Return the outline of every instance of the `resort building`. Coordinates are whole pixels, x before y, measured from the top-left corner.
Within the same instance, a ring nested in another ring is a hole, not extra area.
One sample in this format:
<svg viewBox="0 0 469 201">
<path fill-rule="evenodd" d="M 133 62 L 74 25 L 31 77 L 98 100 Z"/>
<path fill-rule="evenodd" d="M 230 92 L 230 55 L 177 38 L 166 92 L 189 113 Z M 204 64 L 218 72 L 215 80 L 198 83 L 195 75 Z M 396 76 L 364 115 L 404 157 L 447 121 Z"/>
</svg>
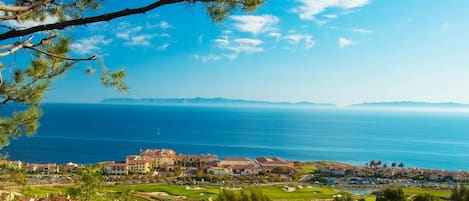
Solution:
<svg viewBox="0 0 469 201">
<path fill-rule="evenodd" d="M 259 166 L 266 168 L 281 167 L 293 167 L 294 164 L 291 162 L 278 157 L 258 157 L 257 159 L 256 157 L 256 162 L 257 162 Z"/>
<path fill-rule="evenodd" d="M 130 173 L 137 174 L 147 174 L 151 172 L 151 162 L 150 160 L 138 159 L 136 160 L 128 160 L 127 162 L 128 166 L 128 170 Z"/>
<path fill-rule="evenodd" d="M 68 163 L 63 166 L 63 171 L 65 172 L 76 173 L 81 169 L 85 167 L 82 165 L 80 165 L 70 162 Z"/>
<path fill-rule="evenodd" d="M 352 168 L 351 171 L 353 176 L 364 177 L 368 176 L 368 172 L 366 168 L 362 168 L 356 167 L 358 168 Z M 347 173 L 347 170 L 346 171 Z"/>
<path fill-rule="evenodd" d="M 176 156 L 176 163 L 178 163 L 184 166 L 195 167 L 195 166 L 199 166 L 203 164 L 206 165 L 211 162 L 216 161 L 217 161 L 217 156 L 215 155 L 209 154 L 203 155 L 183 155 L 181 154 Z"/>
<path fill-rule="evenodd" d="M 126 160 L 125 160 L 127 163 L 132 160 L 143 160 L 144 158 L 143 156 L 139 155 L 127 155 L 126 158 Z"/>
<path fill-rule="evenodd" d="M 59 173 L 59 166 L 56 164 L 28 164 L 27 167 L 28 172 L 31 173 L 52 174 L 55 173 Z"/>
<path fill-rule="evenodd" d="M 219 161 L 218 166 L 253 166 L 255 162 L 247 158 L 224 158 Z"/>
<path fill-rule="evenodd" d="M 210 168 L 206 168 L 208 169 L 206 170 L 208 174 L 224 176 L 227 175 L 232 175 L 232 169 L 229 167 L 208 167 Z"/>
<path fill-rule="evenodd" d="M 263 168 L 259 166 L 256 162 L 247 158 L 225 158 L 223 159 L 222 159 L 217 163 L 215 167 L 211 167 L 207 169 L 207 173 L 211 174 L 220 175 L 244 175 L 248 176 L 253 175 L 259 175 L 260 172 L 263 171 Z"/>
<path fill-rule="evenodd" d="M 258 175 L 262 170 L 262 168 L 253 166 L 252 165 L 250 166 L 230 166 L 231 170 L 232 168 L 232 173 L 236 175 L 250 176 L 254 175 Z"/>
<path fill-rule="evenodd" d="M 107 175 L 127 175 L 129 171 L 128 172 L 128 167 L 127 163 L 122 163 L 110 162 L 112 163 L 107 163 L 103 165 L 103 173 Z"/>
<path fill-rule="evenodd" d="M 139 155 L 143 157 L 152 161 L 152 166 L 155 168 L 159 168 L 164 167 L 169 165 L 173 165 L 176 161 L 176 152 L 170 149 L 147 149 L 145 150 L 140 150 L 140 151 Z"/>
</svg>

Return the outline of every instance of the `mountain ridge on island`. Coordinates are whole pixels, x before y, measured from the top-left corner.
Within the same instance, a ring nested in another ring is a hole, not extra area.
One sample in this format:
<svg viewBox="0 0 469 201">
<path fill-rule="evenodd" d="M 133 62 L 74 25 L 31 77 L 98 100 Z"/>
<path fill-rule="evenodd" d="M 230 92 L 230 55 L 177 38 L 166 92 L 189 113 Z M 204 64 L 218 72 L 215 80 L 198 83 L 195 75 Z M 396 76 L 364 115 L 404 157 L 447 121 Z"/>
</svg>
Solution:
<svg viewBox="0 0 469 201">
<path fill-rule="evenodd" d="M 330 103 L 318 103 L 305 101 L 297 102 L 286 102 L 264 101 L 240 99 L 234 99 L 219 97 L 212 98 L 196 97 L 194 98 L 107 98 L 100 101 L 100 103 L 107 104 L 117 104 L 140 105 L 204 105 L 227 106 L 238 106 L 236 105 L 245 106 L 289 106 L 312 107 L 317 107 L 338 108 L 337 105 Z M 365 102 L 343 106 L 343 108 L 372 109 L 376 108 L 391 109 L 411 108 L 422 109 L 430 109 L 434 108 L 438 109 L 443 108 L 463 109 L 465 108 L 469 109 L 469 104 L 450 102 L 436 102 L 414 101 L 385 101 L 381 102 Z"/>
<path fill-rule="evenodd" d="M 469 108 L 469 104 L 458 103 L 454 102 L 434 102 L 414 101 L 391 101 L 387 102 L 369 102 L 354 104 L 348 106 L 346 107 L 359 108 Z"/>
<path fill-rule="evenodd" d="M 115 104 L 150 105 L 255 105 L 278 106 L 292 106 L 315 107 L 336 107 L 336 105 L 327 103 L 317 103 L 304 101 L 300 102 L 285 102 L 263 101 L 254 100 L 236 99 L 232 99 L 220 97 L 212 98 L 194 97 L 196 98 L 138 98 L 110 98 L 104 99 L 99 103 L 110 104 Z"/>
</svg>

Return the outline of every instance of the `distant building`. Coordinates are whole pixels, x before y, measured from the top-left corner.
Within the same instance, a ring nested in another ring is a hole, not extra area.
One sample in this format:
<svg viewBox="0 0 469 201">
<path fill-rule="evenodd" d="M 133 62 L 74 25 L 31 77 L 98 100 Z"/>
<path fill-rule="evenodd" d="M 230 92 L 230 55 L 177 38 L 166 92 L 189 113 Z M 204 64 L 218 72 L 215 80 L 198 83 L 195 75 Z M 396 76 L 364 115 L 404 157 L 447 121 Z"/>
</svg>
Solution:
<svg viewBox="0 0 469 201">
<path fill-rule="evenodd" d="M 247 158 L 224 158 L 220 160 L 218 166 L 253 166 L 255 162 Z"/>
<path fill-rule="evenodd" d="M 252 160 L 247 158 L 223 158 L 217 163 L 215 167 L 211 166 L 207 169 L 207 173 L 211 174 L 220 175 L 244 175 L 248 176 L 253 175 L 258 175 L 263 169 Z"/>
<path fill-rule="evenodd" d="M 113 162 L 109 163 L 103 164 L 103 173 L 109 175 L 127 175 L 129 172 L 127 163 L 120 163 Z"/>
<path fill-rule="evenodd" d="M 208 174 L 224 176 L 227 175 L 231 175 L 232 173 L 232 169 L 229 167 L 210 167 L 206 169 Z"/>
<path fill-rule="evenodd" d="M 452 172 L 451 175 L 454 180 L 460 182 L 465 181 L 469 181 L 469 172 L 467 171 L 454 171 L 456 172 Z"/>
<path fill-rule="evenodd" d="M 82 165 L 80 165 L 70 162 L 68 163 L 63 166 L 63 171 L 65 172 L 76 173 L 81 169 L 85 167 Z"/>
<path fill-rule="evenodd" d="M 142 159 L 139 159 L 135 160 L 128 160 L 127 162 L 128 166 L 128 170 L 130 173 L 137 174 L 147 174 L 151 172 L 151 161 L 149 160 Z"/>
<path fill-rule="evenodd" d="M 236 175 L 246 175 L 244 176 L 258 175 L 262 170 L 262 168 L 253 166 L 251 165 L 247 165 L 249 166 L 230 166 L 231 170 L 232 168 L 232 173 Z"/>
<path fill-rule="evenodd" d="M 39 164 L 33 163 L 35 164 L 27 164 L 27 166 L 26 166 L 29 173 L 33 173 L 48 174 L 59 173 L 59 166 L 56 164 Z"/>
<path fill-rule="evenodd" d="M 183 155 L 181 154 L 176 156 L 176 163 L 179 163 L 183 165 L 184 166 L 197 166 L 201 164 L 202 163 L 206 164 L 205 165 L 209 163 L 217 160 L 217 156 L 215 155 L 209 154 L 203 155 Z"/>
<path fill-rule="evenodd" d="M 145 158 L 145 159 L 149 158 L 152 162 L 152 166 L 155 168 L 159 168 L 164 167 L 169 165 L 173 165 L 176 161 L 176 152 L 170 149 L 147 149 L 145 150 L 140 150 L 140 151 L 139 155 Z"/>
<path fill-rule="evenodd" d="M 278 157 L 259 157 L 255 159 L 257 160 L 256 161 L 259 165 L 260 166 L 265 168 L 270 167 L 293 167 L 294 164 L 291 162 Z"/>
</svg>

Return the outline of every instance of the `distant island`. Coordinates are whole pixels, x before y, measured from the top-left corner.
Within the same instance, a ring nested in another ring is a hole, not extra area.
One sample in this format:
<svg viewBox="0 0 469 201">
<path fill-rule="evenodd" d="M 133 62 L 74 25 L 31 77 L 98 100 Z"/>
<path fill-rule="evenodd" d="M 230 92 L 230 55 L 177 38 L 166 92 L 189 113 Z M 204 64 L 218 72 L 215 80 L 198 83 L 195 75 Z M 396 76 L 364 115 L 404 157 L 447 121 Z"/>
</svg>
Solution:
<svg viewBox="0 0 469 201">
<path fill-rule="evenodd" d="M 371 102 L 355 104 L 354 104 L 347 107 L 360 108 L 423 108 L 421 109 L 430 108 L 451 108 L 455 109 L 462 108 L 469 108 L 469 104 L 456 103 L 452 102 L 448 102 L 434 103 L 428 102 L 408 101 L 398 101 L 394 102 Z"/>
<path fill-rule="evenodd" d="M 215 98 L 207 98 L 198 97 L 194 98 L 143 98 L 139 99 L 129 98 L 110 98 L 102 100 L 101 103 L 110 104 L 127 104 L 150 105 L 220 105 L 233 106 L 238 105 L 251 106 L 292 106 L 315 107 L 336 107 L 336 105 L 327 103 L 300 102 L 282 102 L 260 101 L 253 100 L 233 99 L 223 98 L 219 97 Z"/>
<path fill-rule="evenodd" d="M 327 103 L 318 103 L 303 101 L 305 102 L 284 102 L 262 101 L 255 100 L 233 99 L 225 98 L 221 97 L 211 98 L 195 97 L 197 98 L 143 98 L 139 99 L 133 98 L 113 98 L 103 99 L 100 103 L 107 104 L 116 104 L 139 105 L 203 105 L 226 106 L 277 106 L 282 107 L 286 106 L 309 107 L 339 108 L 335 104 Z M 449 102 L 441 102 L 433 103 L 435 102 L 412 101 L 392 101 L 388 102 L 368 102 L 355 104 L 344 106 L 341 108 L 360 109 L 423 109 L 421 110 L 430 109 L 469 109 L 469 104 Z"/>
</svg>

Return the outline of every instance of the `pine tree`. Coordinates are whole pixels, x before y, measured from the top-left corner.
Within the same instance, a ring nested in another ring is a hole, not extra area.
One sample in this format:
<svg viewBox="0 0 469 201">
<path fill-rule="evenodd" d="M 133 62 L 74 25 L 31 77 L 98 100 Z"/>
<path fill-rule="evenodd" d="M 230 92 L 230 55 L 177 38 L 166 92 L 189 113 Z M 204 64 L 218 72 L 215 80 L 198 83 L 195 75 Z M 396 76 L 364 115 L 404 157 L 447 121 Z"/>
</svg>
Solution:
<svg viewBox="0 0 469 201">
<path fill-rule="evenodd" d="M 69 58 L 71 40 L 69 36 L 59 34 L 58 30 L 69 29 L 82 25 L 106 21 L 131 15 L 146 13 L 162 6 L 173 4 L 191 4 L 200 3 L 204 4 L 209 15 L 213 22 L 219 22 L 226 18 L 229 14 L 236 10 L 252 11 L 262 4 L 264 0 L 158 0 L 145 6 L 137 8 L 123 8 L 119 11 L 94 15 L 90 15 L 99 12 L 100 2 L 105 0 L 75 0 L 65 1 L 43 0 L 13 0 L 15 1 L 0 2 L 0 22 L 15 21 L 19 24 L 32 21 L 38 23 L 43 22 L 49 17 L 54 17 L 59 20 L 55 23 L 44 25 L 39 25 L 27 28 L 9 26 L 7 22 L 0 24 L 1 28 L 6 31 L 0 33 L 0 58 L 12 56 L 16 51 L 34 51 L 29 65 L 18 67 L 5 66 L 0 60 L 0 149 L 9 143 L 10 138 L 15 138 L 24 134 L 33 135 L 39 127 L 39 120 L 42 114 L 40 106 L 44 96 L 54 81 L 67 73 L 77 62 L 94 61 L 100 59 L 94 55 L 83 58 Z M 112 87 L 125 92 L 128 88 L 124 81 L 126 74 L 124 70 L 111 71 L 101 64 L 100 77 L 101 82 L 104 86 Z M 85 71 L 91 75 L 96 71 L 90 68 Z M 1 75 L 6 70 L 11 73 Z M 44 35 L 44 31 L 48 31 L 49 35 Z"/>
<path fill-rule="evenodd" d="M 77 198 L 81 201 L 93 201 L 102 199 L 102 196 L 98 196 L 98 191 L 101 187 L 103 182 L 103 177 L 98 166 L 88 166 L 78 172 L 78 178 L 76 181 L 77 187 L 72 187 L 68 189 L 68 193 L 73 197 Z"/>
<path fill-rule="evenodd" d="M 382 191 L 376 192 L 376 201 L 405 201 L 406 199 L 406 198 L 402 189 L 398 188 L 396 189 L 392 188 L 388 188 Z"/>
</svg>

